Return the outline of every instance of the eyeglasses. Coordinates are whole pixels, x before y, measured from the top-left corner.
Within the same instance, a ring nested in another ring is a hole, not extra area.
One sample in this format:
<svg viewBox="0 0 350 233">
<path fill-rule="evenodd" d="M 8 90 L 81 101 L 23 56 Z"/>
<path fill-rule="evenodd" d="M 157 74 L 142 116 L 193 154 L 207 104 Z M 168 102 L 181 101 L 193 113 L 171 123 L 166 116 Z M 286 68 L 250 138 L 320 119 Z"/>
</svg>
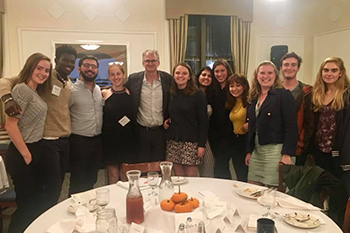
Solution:
<svg viewBox="0 0 350 233">
<path fill-rule="evenodd" d="M 97 66 L 93 64 L 85 63 L 83 63 L 82 66 L 84 66 L 86 68 L 90 68 L 91 67 L 93 69 L 97 69 Z"/>
<path fill-rule="evenodd" d="M 142 61 L 148 64 L 152 64 L 151 63 L 153 64 L 159 61 L 160 60 L 144 60 Z"/>
</svg>

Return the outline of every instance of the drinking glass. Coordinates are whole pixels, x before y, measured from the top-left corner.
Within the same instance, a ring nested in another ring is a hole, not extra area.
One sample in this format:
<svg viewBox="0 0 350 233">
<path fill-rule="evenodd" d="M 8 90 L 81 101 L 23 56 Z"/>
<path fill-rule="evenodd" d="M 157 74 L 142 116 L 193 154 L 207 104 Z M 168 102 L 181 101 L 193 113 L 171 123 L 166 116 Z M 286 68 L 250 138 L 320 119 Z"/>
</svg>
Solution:
<svg viewBox="0 0 350 233">
<path fill-rule="evenodd" d="M 270 211 L 272 207 L 273 208 L 276 204 L 276 188 L 270 188 L 262 191 L 262 201 L 264 205 L 267 209 L 267 213 L 266 213 L 262 216 L 272 219 L 275 217 Z"/>
<path fill-rule="evenodd" d="M 151 186 L 152 190 L 152 192 L 148 195 L 152 195 L 152 197 L 154 197 L 158 195 L 154 192 L 154 188 L 158 185 L 159 176 L 157 172 L 148 172 L 147 175 L 147 181 L 149 186 Z"/>
<path fill-rule="evenodd" d="M 96 204 L 102 207 L 103 210 L 108 204 L 109 202 L 109 189 L 103 188 L 105 189 L 100 189 L 96 190 Z"/>
</svg>

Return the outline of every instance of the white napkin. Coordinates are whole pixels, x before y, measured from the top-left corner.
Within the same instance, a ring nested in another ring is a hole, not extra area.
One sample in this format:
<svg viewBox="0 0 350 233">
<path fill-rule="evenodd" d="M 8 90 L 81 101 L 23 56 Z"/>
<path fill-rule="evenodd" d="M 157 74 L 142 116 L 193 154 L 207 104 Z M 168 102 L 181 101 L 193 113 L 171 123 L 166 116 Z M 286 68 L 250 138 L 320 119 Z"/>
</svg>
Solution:
<svg viewBox="0 0 350 233">
<path fill-rule="evenodd" d="M 276 202 L 283 208 L 291 209 L 306 210 L 320 210 L 319 208 L 312 205 L 313 204 L 306 203 L 302 201 L 292 197 L 287 197 L 279 198 L 281 197 L 276 197 Z"/>
<path fill-rule="evenodd" d="M 95 232 L 95 225 L 96 217 L 93 216 L 86 207 L 82 206 L 81 206 L 77 209 L 75 214 L 77 218 L 75 219 L 68 219 L 62 220 L 54 224 L 50 227 L 46 231 L 45 233 L 64 233 L 76 231 L 82 233 L 91 233 Z"/>
<path fill-rule="evenodd" d="M 8 188 L 9 187 L 9 183 L 7 174 L 4 162 L 1 156 L 0 157 L 0 189 L 4 188 Z"/>
<path fill-rule="evenodd" d="M 124 189 L 128 190 L 129 188 L 129 182 L 125 182 L 119 181 L 117 182 L 117 186 L 118 186 Z M 139 182 L 140 185 L 139 186 L 140 190 L 144 190 L 150 188 L 151 188 L 151 187 L 142 181 L 141 182 L 142 177 Z"/>
</svg>

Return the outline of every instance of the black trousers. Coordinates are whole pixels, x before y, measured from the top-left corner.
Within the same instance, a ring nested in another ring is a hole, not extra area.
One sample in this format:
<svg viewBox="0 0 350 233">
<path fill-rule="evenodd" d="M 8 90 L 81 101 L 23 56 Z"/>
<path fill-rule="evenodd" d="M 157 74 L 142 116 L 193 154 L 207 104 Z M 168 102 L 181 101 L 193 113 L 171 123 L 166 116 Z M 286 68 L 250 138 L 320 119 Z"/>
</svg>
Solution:
<svg viewBox="0 0 350 233">
<path fill-rule="evenodd" d="M 25 163 L 23 158 L 13 143 L 10 143 L 6 156 L 6 163 L 7 169 L 13 181 L 15 189 L 17 209 L 12 216 L 8 233 L 15 233 L 24 232 L 28 225 L 47 209 L 46 208 L 42 201 L 43 201 L 43 172 L 40 161 L 43 155 L 43 148 L 42 141 L 26 144 L 32 156 L 32 162 L 28 165 Z"/>
<path fill-rule="evenodd" d="M 138 133 L 137 154 L 138 162 L 144 162 L 163 161 L 165 160 L 166 144 L 165 130 L 164 130 L 163 126 L 161 126 L 149 128 L 138 125 Z"/>
<path fill-rule="evenodd" d="M 48 208 L 56 205 L 60 195 L 62 185 L 69 160 L 69 138 L 67 137 L 65 138 L 61 138 L 54 140 L 47 140 L 43 139 L 44 153 L 42 160 L 42 162 L 45 174 L 44 175 L 44 199 L 46 203 Z"/>
<path fill-rule="evenodd" d="M 230 136 L 223 139 L 220 144 L 217 151 L 214 168 L 214 174 L 216 178 L 232 179 L 231 174 L 229 168 L 229 162 L 232 157 L 233 165 L 237 176 L 237 180 L 246 182 L 247 180 L 248 168 L 245 164 L 246 148 L 246 135 L 236 135 L 234 134 Z"/>
<path fill-rule="evenodd" d="M 71 175 L 70 182 L 69 195 L 85 191 L 92 189 L 97 180 L 97 175 L 98 171 L 101 166 L 102 156 L 102 144 L 101 135 L 96 136 L 92 137 L 88 137 L 72 134 L 69 139 L 70 147 L 70 160 L 69 167 Z"/>
</svg>

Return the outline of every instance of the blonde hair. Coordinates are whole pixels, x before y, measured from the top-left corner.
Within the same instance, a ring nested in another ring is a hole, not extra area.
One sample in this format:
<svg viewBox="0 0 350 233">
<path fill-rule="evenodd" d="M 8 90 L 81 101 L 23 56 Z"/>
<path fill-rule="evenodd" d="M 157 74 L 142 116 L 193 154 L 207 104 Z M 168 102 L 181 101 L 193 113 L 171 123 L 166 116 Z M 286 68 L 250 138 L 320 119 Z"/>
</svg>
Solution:
<svg viewBox="0 0 350 233">
<path fill-rule="evenodd" d="M 312 102 L 314 111 L 318 111 L 323 105 L 322 101 L 327 90 L 327 87 L 322 78 L 322 71 L 324 67 L 327 63 L 335 63 L 340 70 L 341 74 L 337 81 L 335 83 L 336 90 L 334 100 L 330 107 L 336 111 L 343 109 L 345 105 L 344 100 L 343 96 L 344 92 L 350 85 L 349 77 L 347 76 L 346 71 L 343 60 L 338 57 L 327 57 L 321 64 L 317 74 L 315 83 L 312 92 Z"/>
<path fill-rule="evenodd" d="M 274 83 L 270 89 L 275 89 L 282 88 L 282 82 L 279 76 L 279 73 L 275 65 L 270 61 L 263 61 L 259 63 L 258 67 L 254 71 L 252 83 L 249 95 L 248 101 L 251 102 L 257 99 L 261 93 L 261 88 L 257 78 L 258 73 L 261 66 L 272 66 L 274 70 L 275 75 L 275 79 Z"/>
</svg>

